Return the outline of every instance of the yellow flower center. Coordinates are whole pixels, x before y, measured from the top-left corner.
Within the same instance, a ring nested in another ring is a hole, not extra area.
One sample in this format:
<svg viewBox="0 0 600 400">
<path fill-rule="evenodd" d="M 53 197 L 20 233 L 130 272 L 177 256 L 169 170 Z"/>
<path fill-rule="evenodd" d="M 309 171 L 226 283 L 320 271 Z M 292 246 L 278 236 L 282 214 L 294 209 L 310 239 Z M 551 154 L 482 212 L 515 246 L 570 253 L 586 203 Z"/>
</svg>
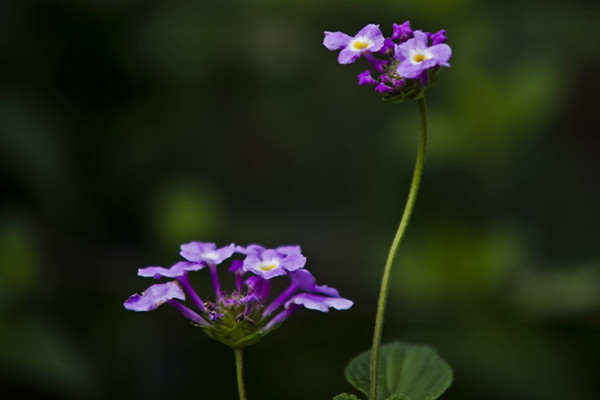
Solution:
<svg viewBox="0 0 600 400">
<path fill-rule="evenodd" d="M 260 267 L 261 270 L 265 272 L 273 270 L 275 267 L 276 269 L 276 264 L 272 264 L 270 265 L 264 265 Z"/>
<path fill-rule="evenodd" d="M 421 53 L 418 53 L 413 56 L 413 61 L 419 63 L 427 59 L 425 55 Z"/>
<path fill-rule="evenodd" d="M 353 43 L 353 47 L 357 50 L 359 51 L 364 49 L 368 47 L 369 45 L 369 43 L 365 41 L 362 41 L 358 40 Z"/>
</svg>

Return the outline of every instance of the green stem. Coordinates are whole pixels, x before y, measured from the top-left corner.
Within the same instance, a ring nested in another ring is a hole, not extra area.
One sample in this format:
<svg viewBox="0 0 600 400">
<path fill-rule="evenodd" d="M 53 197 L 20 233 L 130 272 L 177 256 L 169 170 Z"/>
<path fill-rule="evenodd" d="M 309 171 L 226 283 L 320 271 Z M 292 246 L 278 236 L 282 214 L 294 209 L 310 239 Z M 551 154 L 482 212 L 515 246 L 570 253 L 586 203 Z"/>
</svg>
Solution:
<svg viewBox="0 0 600 400">
<path fill-rule="evenodd" d="M 243 378 L 243 348 L 234 348 L 236 368 L 237 383 L 239 395 L 240 400 L 247 400 L 246 396 Z"/>
<path fill-rule="evenodd" d="M 408 198 L 399 226 L 392 243 L 385 266 L 381 284 L 376 317 L 372 349 L 370 377 L 370 400 L 377 400 L 377 391 L 380 347 L 386 306 L 389 289 L 391 271 L 397 249 L 402 239 L 409 222 L 415 202 L 420 184 L 426 152 L 427 134 L 427 123 L 426 106 L 424 98 L 417 100 L 419 108 L 421 125 L 420 138 L 412 181 Z"/>
</svg>

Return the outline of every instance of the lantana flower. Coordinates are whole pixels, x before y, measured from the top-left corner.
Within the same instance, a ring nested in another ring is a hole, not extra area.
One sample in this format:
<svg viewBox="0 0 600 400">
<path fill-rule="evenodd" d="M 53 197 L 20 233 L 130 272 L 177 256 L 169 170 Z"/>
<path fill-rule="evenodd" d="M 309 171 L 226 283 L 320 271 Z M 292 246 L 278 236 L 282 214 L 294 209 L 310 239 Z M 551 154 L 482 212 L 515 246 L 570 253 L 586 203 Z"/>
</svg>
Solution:
<svg viewBox="0 0 600 400">
<path fill-rule="evenodd" d="M 420 78 L 424 72 L 434 67 L 439 66 L 450 67 L 449 61 L 451 54 L 451 48 L 446 44 L 437 44 L 432 46 L 428 46 L 428 36 L 421 31 L 415 31 L 413 38 L 395 47 L 395 56 L 401 61 L 396 70 L 400 76 L 411 79 Z"/>
<path fill-rule="evenodd" d="M 305 266 L 306 258 L 302 255 L 299 247 L 285 246 L 273 250 L 251 251 L 244 260 L 242 268 L 247 272 L 251 272 L 260 276 L 265 279 L 271 279 L 272 277 L 284 275 L 288 272 L 294 271 Z"/>
<path fill-rule="evenodd" d="M 435 33 L 431 33 L 412 29 L 408 20 L 401 24 L 393 24 L 393 34 L 389 37 L 384 37 L 377 24 L 369 24 L 353 37 L 341 32 L 325 32 L 324 44 L 326 48 L 333 51 L 341 50 L 337 60 L 341 64 L 350 64 L 363 55 L 371 67 L 357 76 L 359 85 L 371 85 L 376 92 L 380 93 L 386 102 L 399 102 L 409 99 L 417 99 L 423 97 L 426 91 L 434 82 L 434 78 L 442 67 L 450 67 L 449 60 L 452 53 L 451 47 L 444 43 L 447 39 L 443 29 Z"/>
<path fill-rule="evenodd" d="M 375 52 L 380 50 L 384 43 L 384 38 L 380 30 L 378 25 L 373 24 L 369 24 L 362 29 L 353 37 L 341 32 L 325 32 L 325 36 L 323 44 L 330 50 L 341 50 L 337 60 L 341 64 L 347 64 L 352 63 L 362 55 L 368 52 Z"/>
<path fill-rule="evenodd" d="M 270 250 L 256 244 L 244 247 L 233 244 L 218 249 L 214 243 L 200 242 L 192 242 L 181 245 L 181 254 L 186 260 L 177 262 L 169 268 L 154 266 L 138 269 L 138 276 L 170 280 L 164 283 L 154 284 L 141 294 L 134 294 L 124 302 L 124 308 L 133 311 L 152 311 L 164 304 L 168 304 L 177 310 L 193 324 L 203 329 L 207 335 L 231 347 L 240 348 L 257 342 L 265 335 L 278 327 L 302 306 L 306 308 L 326 312 L 331 308 L 345 311 L 353 305 L 352 301 L 341 297 L 336 289 L 323 285 L 318 285 L 312 274 L 304 268 L 306 261 L 299 246 L 282 246 Z M 210 301 L 204 301 L 188 281 L 188 274 L 208 268 L 216 297 Z M 229 292 L 221 290 L 217 266 L 229 259 L 231 263 L 227 271 L 235 275 L 235 289 Z M 280 294 L 271 298 L 271 280 L 279 276 L 289 278 L 289 286 Z M 233 258 L 236 254 L 242 257 Z"/>
</svg>

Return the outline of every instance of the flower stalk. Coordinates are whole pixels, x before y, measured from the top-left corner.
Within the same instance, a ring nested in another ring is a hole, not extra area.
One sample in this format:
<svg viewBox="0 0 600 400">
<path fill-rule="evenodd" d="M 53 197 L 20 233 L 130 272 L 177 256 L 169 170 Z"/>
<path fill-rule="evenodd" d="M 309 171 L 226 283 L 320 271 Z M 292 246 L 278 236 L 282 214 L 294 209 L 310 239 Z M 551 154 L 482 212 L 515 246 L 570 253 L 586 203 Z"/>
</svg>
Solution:
<svg viewBox="0 0 600 400">
<path fill-rule="evenodd" d="M 379 365 L 379 357 L 385 312 L 389 290 L 391 271 L 397 250 L 407 228 L 414 206 L 421 180 L 426 153 L 427 135 L 427 120 L 426 105 L 424 97 L 417 100 L 419 109 L 421 126 L 419 143 L 413 176 L 411 185 L 408 197 L 402 217 L 398 228 L 390 248 L 383 274 L 378 302 L 375 324 L 372 348 L 372 353 L 370 373 L 370 400 L 376 400 Z"/>
<path fill-rule="evenodd" d="M 243 378 L 243 348 L 234 347 L 236 370 L 237 384 L 239 396 L 240 400 L 247 400 L 246 396 L 244 383 Z"/>
</svg>

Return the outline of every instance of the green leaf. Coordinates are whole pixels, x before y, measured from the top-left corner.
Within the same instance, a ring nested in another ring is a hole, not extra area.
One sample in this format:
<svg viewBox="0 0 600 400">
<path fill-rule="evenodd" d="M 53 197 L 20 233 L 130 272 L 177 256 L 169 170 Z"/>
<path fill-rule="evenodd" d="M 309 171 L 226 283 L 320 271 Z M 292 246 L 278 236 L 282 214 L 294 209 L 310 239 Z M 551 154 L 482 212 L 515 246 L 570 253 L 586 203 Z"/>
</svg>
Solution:
<svg viewBox="0 0 600 400">
<path fill-rule="evenodd" d="M 359 398 L 352 394 L 342 393 L 337 395 L 336 395 L 333 400 L 360 400 Z"/>
<path fill-rule="evenodd" d="M 451 385 L 453 378 L 452 369 L 437 353 L 434 349 L 428 346 L 417 345 L 401 342 L 395 342 L 382 346 L 380 350 L 378 386 L 377 400 L 435 400 Z M 367 351 L 354 358 L 348 365 L 345 370 L 346 379 L 356 388 L 368 396 L 369 392 L 371 351 Z"/>
</svg>

